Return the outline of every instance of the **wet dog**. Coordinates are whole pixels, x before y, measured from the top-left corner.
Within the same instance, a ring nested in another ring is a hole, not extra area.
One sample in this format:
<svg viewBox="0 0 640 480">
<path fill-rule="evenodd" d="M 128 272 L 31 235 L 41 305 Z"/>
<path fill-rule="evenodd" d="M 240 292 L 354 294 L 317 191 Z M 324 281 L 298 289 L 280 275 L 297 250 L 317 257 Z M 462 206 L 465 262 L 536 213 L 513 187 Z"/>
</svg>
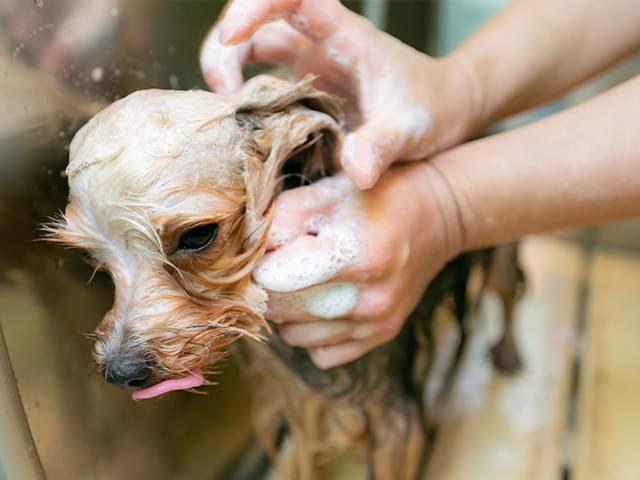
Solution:
<svg viewBox="0 0 640 480">
<path fill-rule="evenodd" d="M 223 97 L 209 92 L 138 91 L 104 109 L 83 127 L 72 141 L 67 173 L 71 195 L 64 215 L 48 226 L 51 239 L 86 250 L 92 265 L 109 273 L 115 285 L 115 303 L 95 331 L 94 359 L 106 381 L 132 391 L 135 399 L 150 398 L 172 390 L 194 388 L 206 383 L 207 374 L 232 342 L 245 337 L 249 368 L 258 377 L 256 428 L 261 441 L 277 463 L 290 462 L 292 479 L 334 478 L 328 470 L 328 460 L 349 453 L 365 456 L 371 478 L 413 479 L 419 474 L 429 449 L 430 414 L 423 402 L 424 387 L 432 364 L 433 337 L 431 319 L 437 306 L 448 296 L 454 296 L 460 327 L 464 318 L 468 276 L 474 264 L 490 266 L 491 252 L 466 255 L 454 260 L 435 278 L 418 307 L 396 338 L 349 365 L 324 371 L 314 366 L 305 350 L 285 345 L 265 317 L 267 296 L 250 275 L 265 251 L 270 222 L 270 205 L 282 186 L 283 172 L 297 172 L 312 181 L 337 171 L 336 158 L 344 131 L 339 100 L 313 88 L 311 78 L 293 84 L 262 75 L 248 82 L 234 97 Z M 451 371 L 463 348 L 461 340 Z M 287 436 L 286 449 L 276 439 Z"/>
</svg>

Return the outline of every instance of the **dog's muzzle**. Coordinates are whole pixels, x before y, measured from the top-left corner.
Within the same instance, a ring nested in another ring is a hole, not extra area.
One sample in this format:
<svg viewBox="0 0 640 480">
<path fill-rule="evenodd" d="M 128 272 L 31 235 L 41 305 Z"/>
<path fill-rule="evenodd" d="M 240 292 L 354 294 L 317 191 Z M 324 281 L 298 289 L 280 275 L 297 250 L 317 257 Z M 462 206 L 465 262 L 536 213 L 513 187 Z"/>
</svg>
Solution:
<svg viewBox="0 0 640 480">
<path fill-rule="evenodd" d="M 135 390 L 144 388 L 150 385 L 154 382 L 154 378 L 152 369 L 148 362 L 136 360 L 124 360 L 116 359 L 107 364 L 102 367 L 102 373 L 105 380 L 109 383 L 128 390 Z"/>
</svg>

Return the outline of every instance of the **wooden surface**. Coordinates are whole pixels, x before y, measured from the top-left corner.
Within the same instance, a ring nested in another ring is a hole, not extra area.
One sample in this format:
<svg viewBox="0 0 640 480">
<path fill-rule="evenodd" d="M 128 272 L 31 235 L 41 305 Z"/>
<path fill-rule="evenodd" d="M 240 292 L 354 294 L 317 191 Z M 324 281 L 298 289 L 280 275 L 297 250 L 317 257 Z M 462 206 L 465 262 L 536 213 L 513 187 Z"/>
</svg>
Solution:
<svg viewBox="0 0 640 480">
<path fill-rule="evenodd" d="M 576 480 L 640 480 L 640 256 L 604 251 L 596 251 L 589 277 L 588 299 L 586 313 L 586 326 L 578 406 L 579 410 L 576 437 Z"/>
<path fill-rule="evenodd" d="M 640 251 L 605 248 L 599 243 L 590 248 L 572 242 L 538 238 L 526 240 L 523 252 L 523 263 L 528 276 L 528 292 L 516 311 L 517 340 L 524 353 L 526 371 L 512 379 L 501 378 L 491 370 L 486 352 L 500 329 L 493 321 L 499 316 L 499 304 L 495 298 L 486 298 L 477 317 L 477 334 L 466 356 L 443 422 L 426 478 L 442 480 L 640 480 Z"/>
<path fill-rule="evenodd" d="M 524 358 L 525 370 L 514 378 L 504 378 L 493 372 L 486 352 L 500 330 L 493 320 L 500 317 L 500 306 L 496 298 L 486 297 L 477 316 L 477 332 L 467 353 L 441 428 L 426 478 L 440 480 L 561 480 L 565 462 L 565 449 L 574 343 L 580 301 L 580 279 L 584 276 L 587 260 L 580 247 L 559 240 L 531 239 L 525 242 L 522 252 L 523 265 L 528 277 L 527 292 L 516 310 L 516 338 Z"/>
</svg>

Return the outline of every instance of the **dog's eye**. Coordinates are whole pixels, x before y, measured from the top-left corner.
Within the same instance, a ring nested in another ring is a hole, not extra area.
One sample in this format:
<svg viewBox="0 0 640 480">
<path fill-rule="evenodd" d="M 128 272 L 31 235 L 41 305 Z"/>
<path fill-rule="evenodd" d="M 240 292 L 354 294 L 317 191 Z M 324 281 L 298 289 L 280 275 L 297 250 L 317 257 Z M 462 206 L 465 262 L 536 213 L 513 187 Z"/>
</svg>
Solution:
<svg viewBox="0 0 640 480">
<path fill-rule="evenodd" d="M 180 237 L 178 245 L 178 250 L 189 250 L 194 251 L 203 249 L 209 246 L 215 238 L 218 230 L 218 224 L 212 223 L 213 224 L 200 225 L 189 230 Z"/>
</svg>

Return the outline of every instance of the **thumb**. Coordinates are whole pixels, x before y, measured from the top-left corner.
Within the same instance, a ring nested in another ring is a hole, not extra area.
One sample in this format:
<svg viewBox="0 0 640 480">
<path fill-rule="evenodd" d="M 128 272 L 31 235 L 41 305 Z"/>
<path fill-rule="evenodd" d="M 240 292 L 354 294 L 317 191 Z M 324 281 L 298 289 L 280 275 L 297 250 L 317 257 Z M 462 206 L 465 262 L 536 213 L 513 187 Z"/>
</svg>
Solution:
<svg viewBox="0 0 640 480">
<path fill-rule="evenodd" d="M 309 235 L 313 236 L 317 235 L 319 228 L 332 214 L 339 203 L 347 198 L 352 189 L 351 184 L 347 177 L 341 175 L 334 177 L 328 177 L 314 184 L 284 191 L 274 201 L 272 222 L 268 239 L 267 250 L 274 250 L 295 238 Z"/>
<path fill-rule="evenodd" d="M 397 131 L 389 127 L 388 123 L 377 120 L 365 124 L 347 136 L 342 150 L 341 161 L 343 170 L 359 189 L 368 189 L 374 186 L 380 177 L 393 161 L 398 158 L 402 145 Z"/>
</svg>

